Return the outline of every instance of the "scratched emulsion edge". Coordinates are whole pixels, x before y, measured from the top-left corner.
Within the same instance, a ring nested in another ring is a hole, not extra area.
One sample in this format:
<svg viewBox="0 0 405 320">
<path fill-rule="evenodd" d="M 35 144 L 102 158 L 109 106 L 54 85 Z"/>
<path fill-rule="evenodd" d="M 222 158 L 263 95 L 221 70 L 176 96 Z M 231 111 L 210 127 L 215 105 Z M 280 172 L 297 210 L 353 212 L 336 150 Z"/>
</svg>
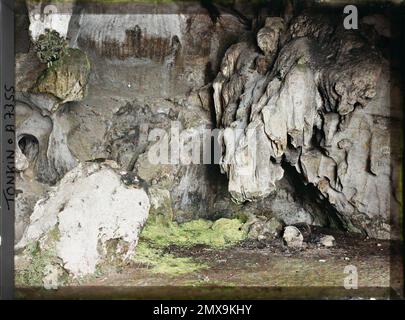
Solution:
<svg viewBox="0 0 405 320">
<path fill-rule="evenodd" d="M 13 299 L 14 295 L 14 206 L 15 184 L 14 156 L 15 154 L 15 139 L 14 84 L 14 0 L 0 0 L 0 84 L 1 118 L 0 143 L 1 165 L 0 179 L 2 191 L 0 203 L 1 212 L 0 221 L 0 233 L 1 237 L 0 258 L 0 299 Z"/>
</svg>

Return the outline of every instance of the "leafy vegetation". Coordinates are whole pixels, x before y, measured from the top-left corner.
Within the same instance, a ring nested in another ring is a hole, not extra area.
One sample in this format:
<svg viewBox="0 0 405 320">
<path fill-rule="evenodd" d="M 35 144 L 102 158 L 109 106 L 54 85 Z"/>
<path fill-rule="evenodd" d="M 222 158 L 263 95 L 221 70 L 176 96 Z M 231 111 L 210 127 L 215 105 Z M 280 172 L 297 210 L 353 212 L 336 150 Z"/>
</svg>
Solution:
<svg viewBox="0 0 405 320">
<path fill-rule="evenodd" d="M 34 44 L 34 48 L 40 61 L 43 63 L 47 63 L 49 67 L 55 61 L 59 60 L 63 55 L 66 51 L 67 47 L 67 42 L 58 32 L 54 30 L 46 29 L 44 34 L 40 35 L 38 39 Z"/>
</svg>

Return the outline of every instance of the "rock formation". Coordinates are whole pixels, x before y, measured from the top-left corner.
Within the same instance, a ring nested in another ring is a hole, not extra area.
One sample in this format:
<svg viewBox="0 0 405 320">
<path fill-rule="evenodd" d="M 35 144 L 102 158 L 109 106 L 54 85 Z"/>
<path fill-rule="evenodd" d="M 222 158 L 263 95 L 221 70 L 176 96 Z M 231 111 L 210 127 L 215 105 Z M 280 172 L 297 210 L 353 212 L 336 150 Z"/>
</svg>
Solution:
<svg viewBox="0 0 405 320">
<path fill-rule="evenodd" d="M 113 264 L 121 261 L 128 261 L 134 254 L 140 231 L 148 216 L 150 204 L 147 194 L 142 188 L 132 186 L 126 186 L 117 170 L 118 166 L 114 163 L 90 163 L 80 165 L 67 173 L 56 187 L 51 188 L 43 199 L 37 202 L 30 217 L 29 225 L 22 238 L 16 246 L 16 250 L 23 249 L 22 258 L 28 261 L 35 259 L 46 259 L 44 268 L 58 269 L 58 273 L 76 277 L 94 273 L 103 262 Z M 37 246 L 38 255 L 30 250 L 32 245 Z"/>
<path fill-rule="evenodd" d="M 257 34 L 257 45 L 253 42 L 241 42 L 230 47 L 225 54 L 220 71 L 214 82 L 214 95 L 217 124 L 223 129 L 219 140 L 223 150 L 221 168 L 229 179 L 228 190 L 237 202 L 253 201 L 278 191 L 275 183 L 285 175 L 285 166 L 293 167 L 305 183 L 317 187 L 318 198 L 325 199 L 336 214 L 344 227 L 350 230 L 364 231 L 371 236 L 387 238 L 390 233 L 390 208 L 396 200 L 392 197 L 392 173 L 398 162 L 390 147 L 390 128 L 391 124 L 389 63 L 377 47 L 372 30 L 365 34 L 348 30 L 322 16 L 303 14 L 293 19 L 288 25 L 277 17 L 268 17 L 264 26 Z"/>
<path fill-rule="evenodd" d="M 397 216 L 399 201 L 397 181 L 400 155 L 391 137 L 399 131 L 400 112 L 396 109 L 400 84 L 390 62 L 387 42 L 391 36 L 384 17 L 372 15 L 361 20 L 359 31 L 344 30 L 340 19 L 294 9 L 270 14 L 264 9 L 252 15 L 222 8 L 214 12 L 199 7 L 195 12 L 172 9 L 167 12 L 136 14 L 129 12 L 100 12 L 100 7 L 71 2 L 58 13 L 43 12 L 48 2 L 28 2 L 27 16 L 17 20 L 26 23 L 29 46 L 17 38 L 16 69 L 16 133 L 18 144 L 16 152 L 17 186 L 16 207 L 16 242 L 20 259 L 17 264 L 25 277 L 31 263 L 38 267 L 40 284 L 51 288 L 59 285 L 65 277 L 78 277 L 94 273 L 105 259 L 123 260 L 133 255 L 140 230 L 149 214 L 180 223 L 198 219 L 247 218 L 245 228 L 252 239 L 272 239 L 281 236 L 283 227 L 301 223 L 364 233 L 371 237 L 388 238 L 392 236 L 391 217 Z M 38 55 L 35 45 L 51 29 L 58 42 L 58 54 L 47 59 L 48 52 Z M 164 162 L 151 161 L 166 154 Z M 195 144 L 202 153 L 194 155 Z M 86 245 L 80 246 L 87 234 Z"/>
</svg>

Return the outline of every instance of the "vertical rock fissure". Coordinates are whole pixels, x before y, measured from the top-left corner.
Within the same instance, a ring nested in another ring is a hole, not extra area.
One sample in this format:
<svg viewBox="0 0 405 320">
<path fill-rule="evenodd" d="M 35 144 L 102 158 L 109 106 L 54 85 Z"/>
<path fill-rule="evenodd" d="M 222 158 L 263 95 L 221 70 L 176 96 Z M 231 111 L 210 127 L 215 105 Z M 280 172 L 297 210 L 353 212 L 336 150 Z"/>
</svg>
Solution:
<svg viewBox="0 0 405 320">
<path fill-rule="evenodd" d="M 323 212 L 328 223 L 327 227 L 329 227 L 347 231 L 345 224 L 342 220 L 342 218 L 338 211 L 332 206 L 312 183 L 305 183 L 305 182 L 301 174 L 298 173 L 294 167 L 290 165 L 287 161 L 283 160 L 281 163 L 285 176 L 292 186 L 299 201 L 307 201 L 313 204 L 318 207 L 321 212 Z"/>
</svg>

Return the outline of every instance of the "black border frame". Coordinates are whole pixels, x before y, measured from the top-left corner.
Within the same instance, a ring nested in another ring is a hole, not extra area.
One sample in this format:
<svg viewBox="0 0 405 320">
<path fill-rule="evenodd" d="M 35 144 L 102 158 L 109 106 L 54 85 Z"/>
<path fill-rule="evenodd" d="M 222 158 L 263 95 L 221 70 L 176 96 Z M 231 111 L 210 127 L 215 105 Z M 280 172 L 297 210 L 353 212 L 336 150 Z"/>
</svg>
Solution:
<svg viewBox="0 0 405 320">
<path fill-rule="evenodd" d="M 14 298 L 14 215 L 15 171 L 14 167 L 15 133 L 14 129 L 15 123 L 14 103 L 15 97 L 14 76 L 14 63 L 10 63 L 14 58 L 14 0 L 1 0 L 0 5 L 0 67 L 1 77 L 0 86 L 1 98 L 0 139 L 1 169 L 0 177 L 2 192 L 0 203 L 1 212 L 0 221 L 1 249 L 0 247 L 0 298 L 9 300 Z"/>
</svg>

